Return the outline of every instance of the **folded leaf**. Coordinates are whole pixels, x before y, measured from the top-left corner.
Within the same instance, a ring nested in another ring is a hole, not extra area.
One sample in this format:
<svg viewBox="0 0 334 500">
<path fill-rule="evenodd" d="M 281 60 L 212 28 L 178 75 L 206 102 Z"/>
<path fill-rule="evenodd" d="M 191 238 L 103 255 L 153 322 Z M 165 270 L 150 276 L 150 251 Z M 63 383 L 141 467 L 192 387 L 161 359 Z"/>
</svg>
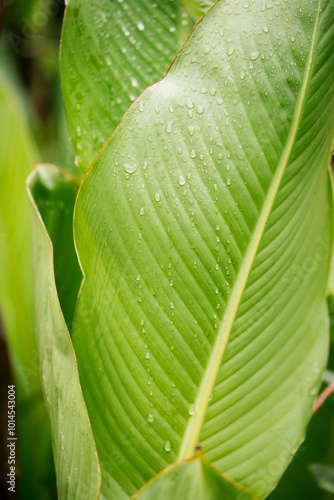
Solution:
<svg viewBox="0 0 334 500">
<path fill-rule="evenodd" d="M 56 237 L 60 234 L 68 235 L 68 225 L 71 229 L 71 218 L 67 217 L 68 207 L 73 206 L 77 188 L 76 181 L 67 174 L 51 167 L 40 166 L 28 177 L 28 193 L 31 201 L 32 233 L 35 285 L 35 314 L 37 343 L 40 362 L 40 369 L 46 407 L 50 418 L 55 465 L 57 472 L 57 486 L 59 498 L 71 500 L 84 498 L 89 500 L 98 498 L 100 483 L 100 471 L 95 446 L 79 381 L 74 351 L 58 298 L 54 275 L 53 256 L 53 245 L 44 225 L 43 216 L 52 236 Z M 77 273 L 69 252 L 67 261 L 63 260 L 62 275 L 75 281 Z M 74 286 L 73 294 L 77 290 Z"/>
<path fill-rule="evenodd" d="M 205 460 L 202 456 L 198 457 L 174 464 L 168 467 L 151 480 L 132 497 L 133 500 L 182 500 L 186 499 L 197 500 L 245 500 L 254 498 L 246 492 L 242 490 L 236 485 L 231 483 L 213 469 L 209 462 Z"/>
<path fill-rule="evenodd" d="M 199 23 L 166 77 L 141 95 L 95 161 L 80 187 L 75 213 L 75 240 L 85 279 L 77 304 L 73 334 L 81 382 L 101 463 L 103 492 L 106 497 L 126 498 L 168 464 L 193 455 L 197 442 L 215 467 L 259 497 L 264 498 L 276 484 L 303 438 L 327 359 L 328 331 L 325 297 L 332 248 L 333 220 L 332 188 L 327 164 L 334 133 L 334 92 L 330 76 L 334 63 L 334 11 L 332 1 L 304 0 L 300 2 L 218 2 Z"/>
<path fill-rule="evenodd" d="M 163 77 L 189 34 L 194 24 L 177 0 L 158 0 L 154 3 L 148 0 L 132 0 L 124 2 L 105 0 L 70 0 L 67 6 L 64 21 L 61 49 L 61 68 L 63 93 L 68 119 L 70 135 L 76 150 L 76 162 L 83 171 L 87 170 L 94 157 L 113 131 L 130 105 L 143 90 Z"/>
<path fill-rule="evenodd" d="M 72 223 L 74 204 L 79 185 L 78 180 L 74 178 L 69 174 L 54 167 L 50 166 L 48 167 L 39 168 L 37 177 L 38 182 L 34 181 L 34 200 L 45 226 L 53 246 L 54 270 L 57 292 L 62 311 L 69 330 L 71 329 L 72 322 L 77 296 L 82 279 L 82 275 L 74 248 Z"/>
</svg>

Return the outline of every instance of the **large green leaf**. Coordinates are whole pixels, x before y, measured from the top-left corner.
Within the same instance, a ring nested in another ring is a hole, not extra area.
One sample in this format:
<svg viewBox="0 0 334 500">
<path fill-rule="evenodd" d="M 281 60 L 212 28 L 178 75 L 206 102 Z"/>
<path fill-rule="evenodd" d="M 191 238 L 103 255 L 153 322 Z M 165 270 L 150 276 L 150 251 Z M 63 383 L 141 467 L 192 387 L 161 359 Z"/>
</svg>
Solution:
<svg viewBox="0 0 334 500">
<path fill-rule="evenodd" d="M 0 81 L 0 266 L 0 321 L 3 325 L 8 346 L 16 391 L 18 441 L 19 445 L 17 466 L 20 471 L 18 478 L 18 498 L 34 498 L 38 497 L 49 498 L 55 484 L 48 419 L 43 403 L 34 331 L 33 292 L 30 241 L 29 204 L 24 181 L 30 172 L 35 153 L 32 139 L 29 133 L 24 114 L 18 102 L 17 96 L 13 93 L 8 82 L 1 76 Z"/>
<path fill-rule="evenodd" d="M 247 500 L 254 498 L 234 484 L 231 483 L 218 473 L 214 469 L 201 455 L 194 458 L 174 464 L 168 467 L 151 480 L 131 498 L 134 500 L 179 500 L 183 499 L 200 500 Z"/>
<path fill-rule="evenodd" d="M 76 150 L 76 163 L 86 172 L 94 157 L 113 131 L 130 105 L 145 88 L 159 80 L 164 76 L 180 48 L 190 33 L 194 23 L 178 0 L 158 0 L 154 3 L 150 0 L 128 0 L 124 2 L 113 0 L 69 0 L 66 10 L 63 28 L 61 58 L 62 88 L 67 112 L 70 135 Z M 198 19 L 215 2 L 211 0 L 186 0 L 184 3 Z"/>
<path fill-rule="evenodd" d="M 40 369 L 45 401 L 51 423 L 54 457 L 57 475 L 58 498 L 71 500 L 94 499 L 98 497 L 100 482 L 100 473 L 95 446 L 79 381 L 74 351 L 58 298 L 54 274 L 52 238 L 57 249 L 60 234 L 68 234 L 68 225 L 71 229 L 71 219 L 67 217 L 68 207 L 73 206 L 77 188 L 76 181 L 66 173 L 46 166 L 40 166 L 28 177 L 28 191 L 32 205 L 31 215 L 35 284 L 35 315 L 37 342 L 40 361 Z M 69 242 L 62 248 L 67 254 L 67 261 L 63 260 L 62 275 L 73 281 L 73 291 L 75 295 L 77 274 Z M 49 236 L 41 214 L 50 231 Z M 62 297 L 69 297 L 68 293 Z"/>
<path fill-rule="evenodd" d="M 78 180 L 53 166 L 38 169 L 38 182 L 34 182 L 34 199 L 49 236 L 51 238 L 53 247 L 54 269 L 55 280 L 61 309 L 69 329 L 71 328 L 75 305 L 80 285 L 82 280 L 82 276 L 75 252 L 73 241 L 73 230 L 72 225 L 74 205 L 79 185 Z"/>
<path fill-rule="evenodd" d="M 332 192 L 328 166 L 329 153 L 334 134 L 334 93 L 330 76 L 334 63 L 334 9 L 331 0 L 306 0 L 299 2 L 218 2 L 198 25 L 166 77 L 136 101 L 85 177 L 79 192 L 75 214 L 75 240 L 85 279 L 78 301 L 73 332 L 80 377 L 102 468 L 102 492 L 106 498 L 126 498 L 157 472 L 178 459 L 191 457 L 198 441 L 206 457 L 220 470 L 262 499 L 274 487 L 302 440 L 327 358 L 328 330 L 325 297 L 332 246 Z"/>
</svg>

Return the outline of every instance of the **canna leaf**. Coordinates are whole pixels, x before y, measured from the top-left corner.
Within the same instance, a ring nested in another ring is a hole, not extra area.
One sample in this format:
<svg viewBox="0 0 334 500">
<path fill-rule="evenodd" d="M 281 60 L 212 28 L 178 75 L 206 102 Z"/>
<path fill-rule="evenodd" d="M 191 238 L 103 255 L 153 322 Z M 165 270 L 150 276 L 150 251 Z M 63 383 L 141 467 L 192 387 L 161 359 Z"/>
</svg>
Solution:
<svg viewBox="0 0 334 500">
<path fill-rule="evenodd" d="M 300 2 L 218 2 L 202 19 L 164 79 L 141 94 L 95 161 L 81 185 L 75 211 L 75 241 L 85 280 L 78 299 L 73 334 L 81 382 L 102 469 L 102 495 L 107 498 L 127 498 L 159 471 L 178 460 L 192 457 L 198 442 L 213 466 L 260 498 L 264 498 L 276 484 L 303 439 L 326 362 L 328 346 L 328 323 L 325 299 L 333 237 L 333 204 L 328 162 L 334 134 L 334 93 L 330 75 L 334 65 L 334 6 L 330 0 L 304 0 Z"/>
<path fill-rule="evenodd" d="M 145 88 L 159 80 L 163 77 L 189 34 L 194 24 L 192 19 L 177 0 L 158 0 L 154 3 L 150 0 L 127 0 L 126 2 L 106 0 L 70 0 L 67 6 L 64 21 L 61 50 L 61 69 L 63 94 L 67 112 L 70 135 L 76 150 L 76 162 L 83 171 L 87 170 L 94 157 L 116 127 L 129 106 Z M 212 0 L 198 1 L 186 0 L 185 5 L 198 18 L 213 4 Z"/>
<path fill-rule="evenodd" d="M 80 182 L 75 178 L 63 171 L 51 165 L 49 166 L 40 167 L 35 177 L 39 180 L 34 182 L 34 200 L 45 226 L 47 232 L 52 241 L 54 258 L 54 270 L 57 292 L 62 311 L 70 332 L 71 329 L 76 300 L 82 279 L 82 276 L 75 251 L 73 241 L 73 233 L 72 224 L 74 204 Z"/>
<path fill-rule="evenodd" d="M 35 281 L 35 315 L 37 344 L 40 361 L 40 369 L 45 402 L 50 419 L 55 465 L 57 473 L 58 498 L 71 500 L 84 498 L 88 500 L 98 499 L 100 484 L 100 471 L 95 446 L 79 381 L 74 351 L 59 301 L 55 281 L 53 259 L 53 241 L 56 249 L 60 238 L 64 238 L 72 224 L 68 215 L 74 203 L 77 187 L 76 181 L 69 174 L 48 166 L 38 166 L 27 180 L 31 209 L 34 271 Z M 67 261 L 63 259 L 62 275 L 72 279 L 74 286 L 77 278 L 77 271 L 71 256 L 72 250 L 67 242 Z M 46 226 L 50 229 L 50 234 L 46 231 Z M 76 291 L 75 285 L 73 291 L 74 295 Z"/>
<path fill-rule="evenodd" d="M 131 498 L 133 500 L 170 500 L 191 498 L 193 500 L 247 500 L 254 498 L 245 491 L 241 490 L 237 485 L 231 483 L 218 473 L 213 468 L 201 455 L 197 457 L 171 465 L 165 469 L 152 479 Z"/>
<path fill-rule="evenodd" d="M 5 78 L 1 75 L 0 82 L 0 269 L 0 331 L 3 328 L 9 349 L 10 359 L 16 391 L 16 401 L 17 437 L 20 444 L 17 466 L 20 471 L 17 487 L 17 498 L 53 498 L 55 483 L 48 419 L 43 402 L 34 332 L 33 289 L 30 241 L 29 204 L 25 186 L 26 177 L 30 173 L 35 153 L 33 140 L 29 132 L 21 106 Z M 6 453 L 6 466 L 4 477 L 9 473 L 8 457 Z"/>
</svg>

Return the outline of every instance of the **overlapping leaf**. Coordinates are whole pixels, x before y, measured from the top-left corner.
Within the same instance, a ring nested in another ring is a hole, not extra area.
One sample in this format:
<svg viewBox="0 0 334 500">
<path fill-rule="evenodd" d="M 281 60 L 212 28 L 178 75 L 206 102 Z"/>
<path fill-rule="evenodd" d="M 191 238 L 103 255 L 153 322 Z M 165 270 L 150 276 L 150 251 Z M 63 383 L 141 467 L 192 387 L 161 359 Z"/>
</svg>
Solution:
<svg viewBox="0 0 334 500">
<path fill-rule="evenodd" d="M 325 295 L 332 245 L 332 192 L 327 163 L 334 134 L 334 91 L 329 77 L 334 66 L 334 10 L 331 0 L 305 0 L 301 2 L 219 2 L 198 25 L 166 77 L 137 100 L 94 163 L 80 188 L 75 215 L 75 239 L 85 279 L 78 302 L 73 334 L 80 376 L 102 468 L 102 493 L 107 498 L 126 498 L 154 475 L 173 461 L 192 456 L 199 442 L 205 455 L 217 468 L 261 498 L 274 487 L 303 438 L 326 361 L 328 339 Z"/>
<path fill-rule="evenodd" d="M 71 500 L 94 499 L 98 497 L 100 482 L 100 472 L 94 443 L 85 405 L 80 386 L 74 352 L 58 297 L 55 280 L 53 243 L 56 252 L 60 240 L 62 251 L 66 251 L 67 259 L 55 259 L 55 267 L 61 275 L 68 278 L 74 299 L 77 291 L 78 272 L 72 240 L 67 240 L 66 236 L 71 230 L 71 214 L 77 190 L 77 182 L 67 174 L 51 167 L 39 166 L 28 178 L 28 191 L 32 205 L 32 229 L 35 287 L 35 307 L 37 343 L 40 361 L 40 369 L 45 402 L 50 418 L 55 463 L 57 475 L 58 498 Z M 67 300 L 66 309 L 68 313 L 73 302 L 68 291 L 62 290 L 62 299 Z"/>
<path fill-rule="evenodd" d="M 86 171 L 94 157 L 113 131 L 130 105 L 143 90 L 163 77 L 192 29 L 194 22 L 181 3 L 198 19 L 215 2 L 208 0 L 178 2 L 178 0 L 128 0 L 124 1 L 98 0 L 91 1 L 69 0 L 67 7 L 64 22 L 61 57 L 62 84 L 69 125 L 70 134 L 76 150 L 78 166 Z"/>
<path fill-rule="evenodd" d="M 130 499 L 135 500 L 173 500 L 177 499 L 208 500 L 250 500 L 252 497 L 236 485 L 231 483 L 214 470 L 212 466 L 201 456 L 174 464 L 168 467 L 151 480 Z"/>
</svg>

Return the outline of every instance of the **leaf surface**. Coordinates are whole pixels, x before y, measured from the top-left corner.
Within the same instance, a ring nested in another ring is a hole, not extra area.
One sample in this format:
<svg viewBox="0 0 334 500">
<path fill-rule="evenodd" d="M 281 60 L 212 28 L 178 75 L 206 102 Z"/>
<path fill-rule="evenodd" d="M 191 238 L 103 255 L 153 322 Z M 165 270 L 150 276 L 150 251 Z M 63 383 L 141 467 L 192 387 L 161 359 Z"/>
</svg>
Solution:
<svg viewBox="0 0 334 500">
<path fill-rule="evenodd" d="M 35 279 L 35 315 L 37 344 L 40 362 L 40 369 L 45 402 L 51 423 L 54 457 L 57 475 L 58 498 L 72 500 L 86 498 L 90 500 L 98 498 L 100 483 L 100 471 L 95 446 L 79 381 L 74 351 L 59 301 L 55 281 L 53 261 L 53 245 L 42 218 L 43 216 L 57 247 L 59 234 L 68 235 L 68 226 L 71 228 L 71 219 L 66 216 L 69 207 L 73 206 L 77 188 L 76 181 L 68 174 L 54 168 L 39 165 L 28 178 L 28 192 L 32 205 L 31 209 L 34 273 Z M 71 277 L 75 285 L 77 273 L 69 252 L 67 261 L 63 260 L 62 275 Z M 77 290 L 74 285 L 73 293 Z"/>
<path fill-rule="evenodd" d="M 177 499 L 208 500 L 245 500 L 253 498 L 247 492 L 243 491 L 236 485 L 229 482 L 214 470 L 212 466 L 201 456 L 192 459 L 174 464 L 165 469 L 151 480 L 132 497 L 131 500 L 173 500 Z"/>
<path fill-rule="evenodd" d="M 17 436 L 20 443 L 20 454 L 17 460 L 21 471 L 17 486 L 19 499 L 27 496 L 49 498 L 53 495 L 55 484 L 48 419 L 43 402 L 34 332 L 33 291 L 30 236 L 29 204 L 25 184 L 26 177 L 30 172 L 35 154 L 33 141 L 28 129 L 23 112 L 17 98 L 6 79 L 1 74 L 0 83 L 0 114 L 1 118 L 0 129 L 0 322 L 3 328 L 9 348 L 11 367 L 16 388 L 17 422 Z"/>
<path fill-rule="evenodd" d="M 126 498 L 160 470 L 179 459 L 192 457 L 197 443 L 215 467 L 259 497 L 265 497 L 276 484 L 303 438 L 327 358 L 328 324 L 325 297 L 332 247 L 332 187 L 327 165 L 334 132 L 334 92 L 329 76 L 334 66 L 334 6 L 329 0 L 298 2 L 255 3 L 217 2 L 196 28 L 166 77 L 140 96 L 95 161 L 80 188 L 75 211 L 75 240 L 85 279 L 77 304 L 73 335 L 81 380 L 102 467 L 102 491 L 106 497 Z"/>
<path fill-rule="evenodd" d="M 192 29 L 194 22 L 177 0 L 128 0 L 124 2 L 105 0 L 84 1 L 80 0 L 70 0 L 67 6 L 64 21 L 61 50 L 61 66 L 63 94 L 67 112 L 70 135 L 76 150 L 76 160 L 81 169 L 86 171 L 94 157 L 116 127 L 131 104 L 145 88 L 161 79 L 165 74 Z M 199 19 L 212 4 L 211 0 L 192 1 L 186 0 L 185 5 Z"/>
</svg>

